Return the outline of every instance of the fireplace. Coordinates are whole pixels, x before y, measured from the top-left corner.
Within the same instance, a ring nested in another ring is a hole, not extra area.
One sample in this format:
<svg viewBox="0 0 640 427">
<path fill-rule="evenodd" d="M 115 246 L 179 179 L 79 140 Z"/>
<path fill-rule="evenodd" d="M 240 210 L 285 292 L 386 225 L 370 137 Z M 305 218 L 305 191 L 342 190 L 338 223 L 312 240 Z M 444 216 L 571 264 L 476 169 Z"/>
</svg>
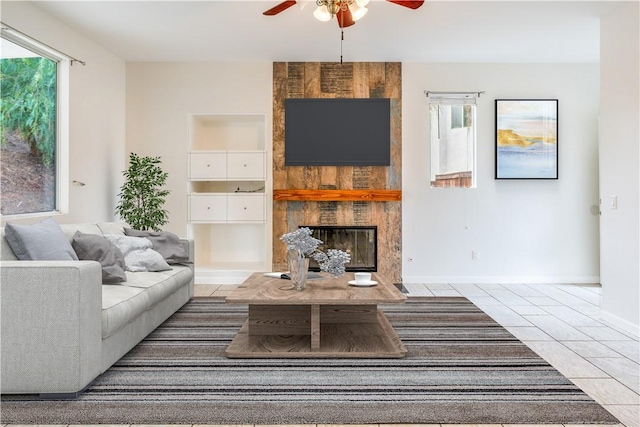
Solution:
<svg viewBox="0 0 640 427">
<path fill-rule="evenodd" d="M 312 230 L 314 237 L 323 241 L 319 248 L 320 250 L 325 251 L 328 249 L 340 249 L 350 254 L 351 258 L 351 262 L 345 265 L 347 271 L 377 272 L 377 226 L 301 226 L 308 227 Z M 309 270 L 316 271 L 320 270 L 318 264 L 311 258 Z"/>
</svg>

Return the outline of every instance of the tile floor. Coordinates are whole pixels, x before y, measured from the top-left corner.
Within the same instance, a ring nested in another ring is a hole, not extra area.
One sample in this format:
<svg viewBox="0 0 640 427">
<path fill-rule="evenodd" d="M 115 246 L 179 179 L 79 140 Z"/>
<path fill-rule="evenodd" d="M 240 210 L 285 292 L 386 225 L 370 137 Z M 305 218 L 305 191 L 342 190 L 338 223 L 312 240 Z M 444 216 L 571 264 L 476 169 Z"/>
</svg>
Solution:
<svg viewBox="0 0 640 427">
<path fill-rule="evenodd" d="M 638 338 L 603 322 L 599 317 L 600 285 L 548 284 L 405 284 L 410 296 L 463 296 L 469 299 L 537 353 L 619 419 L 627 427 L 640 427 L 640 345 Z M 225 296 L 234 289 L 236 285 L 197 285 L 195 295 L 200 296 Z M 446 423 L 420 427 L 453 427 Z M 402 427 L 379 424 L 365 427 Z M 548 424 L 540 427 L 557 427 Z M 192 427 L 205 427 L 200 424 Z M 513 427 L 505 424 L 501 427 Z"/>
</svg>

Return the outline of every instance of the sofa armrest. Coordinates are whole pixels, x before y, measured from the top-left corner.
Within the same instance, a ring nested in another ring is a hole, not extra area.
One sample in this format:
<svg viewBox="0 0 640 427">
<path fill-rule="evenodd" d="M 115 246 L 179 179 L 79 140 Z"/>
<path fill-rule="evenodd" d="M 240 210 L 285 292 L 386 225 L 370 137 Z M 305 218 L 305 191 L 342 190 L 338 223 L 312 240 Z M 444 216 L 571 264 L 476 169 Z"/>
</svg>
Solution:
<svg viewBox="0 0 640 427">
<path fill-rule="evenodd" d="M 101 334 L 102 280 L 100 263 L 93 261 L 1 261 L 0 265 L 1 367 L 1 393 L 69 394 L 79 392 L 101 373 Z"/>
<path fill-rule="evenodd" d="M 194 252 L 194 243 L 193 239 L 187 239 L 181 238 L 180 241 L 187 252 L 188 254 L 188 259 L 190 263 L 194 263 L 195 261 Z"/>
</svg>

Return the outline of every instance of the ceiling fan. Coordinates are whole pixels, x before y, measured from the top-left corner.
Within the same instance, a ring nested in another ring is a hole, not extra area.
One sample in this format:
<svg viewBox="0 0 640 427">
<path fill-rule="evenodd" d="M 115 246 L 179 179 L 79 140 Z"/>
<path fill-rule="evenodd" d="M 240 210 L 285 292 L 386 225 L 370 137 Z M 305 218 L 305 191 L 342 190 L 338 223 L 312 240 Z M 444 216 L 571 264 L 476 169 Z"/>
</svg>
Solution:
<svg viewBox="0 0 640 427">
<path fill-rule="evenodd" d="M 321 21 L 327 21 L 336 15 L 339 28 L 344 28 L 355 24 L 355 22 L 365 14 L 367 10 L 365 6 L 369 3 L 369 0 L 317 0 L 316 3 L 318 7 L 314 13 L 314 16 Z M 276 15 L 302 1 L 288 0 L 280 3 L 267 11 L 263 12 L 263 15 L 270 16 Z M 417 9 L 423 5 L 424 0 L 385 0 L 388 2 L 412 9 Z"/>
</svg>

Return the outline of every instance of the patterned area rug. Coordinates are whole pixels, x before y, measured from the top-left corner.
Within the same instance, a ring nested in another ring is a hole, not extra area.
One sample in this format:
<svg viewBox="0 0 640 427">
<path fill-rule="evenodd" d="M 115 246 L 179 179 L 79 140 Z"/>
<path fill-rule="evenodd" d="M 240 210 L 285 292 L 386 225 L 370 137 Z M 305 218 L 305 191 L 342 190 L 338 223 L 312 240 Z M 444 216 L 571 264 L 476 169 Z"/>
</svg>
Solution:
<svg viewBox="0 0 640 427">
<path fill-rule="evenodd" d="M 247 306 L 226 305 L 222 298 L 195 298 L 167 321 L 109 370 L 99 377 L 81 398 L 65 401 L 39 401 L 30 396 L 2 396 L 1 423 L 44 424 L 109 424 L 132 423 L 157 424 L 191 423 L 206 424 L 355 424 L 378 423 L 553 424 L 618 424 L 618 420 L 507 331 L 464 297 L 410 298 L 404 305 L 382 306 L 408 350 L 407 358 L 399 359 L 227 359 L 223 352 L 247 317 Z"/>
</svg>

